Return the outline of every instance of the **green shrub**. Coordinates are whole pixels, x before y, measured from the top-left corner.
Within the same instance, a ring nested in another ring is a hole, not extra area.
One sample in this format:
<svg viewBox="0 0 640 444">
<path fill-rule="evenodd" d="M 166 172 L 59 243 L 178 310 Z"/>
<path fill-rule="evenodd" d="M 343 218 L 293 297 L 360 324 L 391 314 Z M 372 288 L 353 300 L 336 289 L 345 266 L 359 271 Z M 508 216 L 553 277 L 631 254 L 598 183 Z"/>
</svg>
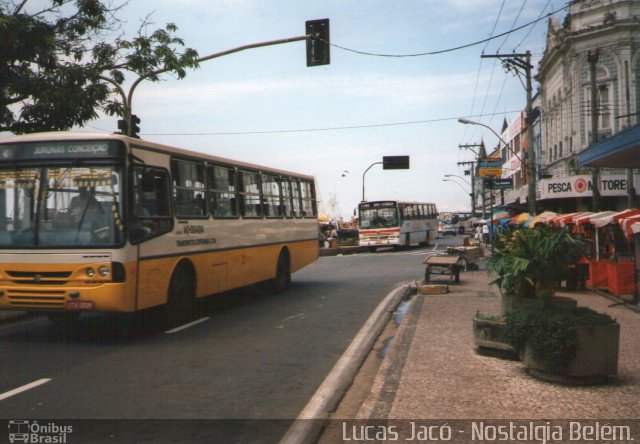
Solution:
<svg viewBox="0 0 640 444">
<path fill-rule="evenodd" d="M 580 240 L 573 238 L 569 232 L 563 229 L 559 230 L 540 224 L 534 229 L 523 228 L 510 231 L 495 238 L 493 244 L 493 252 L 488 261 L 488 272 L 498 277 L 490 283 L 498 285 L 502 293 L 527 298 L 537 297 L 548 301 L 555 289 L 556 283 L 565 277 L 570 266 L 576 263 L 585 248 L 585 244 Z"/>
<path fill-rule="evenodd" d="M 607 314 L 598 313 L 586 307 L 560 308 L 548 306 L 541 301 L 537 301 L 507 312 L 506 328 L 508 341 L 516 351 L 521 352 L 527 343 L 530 345 L 534 358 L 549 365 L 554 368 L 561 369 L 566 367 L 575 355 L 577 343 L 576 327 L 581 326 L 598 325 L 614 323 L 616 321 Z"/>
</svg>

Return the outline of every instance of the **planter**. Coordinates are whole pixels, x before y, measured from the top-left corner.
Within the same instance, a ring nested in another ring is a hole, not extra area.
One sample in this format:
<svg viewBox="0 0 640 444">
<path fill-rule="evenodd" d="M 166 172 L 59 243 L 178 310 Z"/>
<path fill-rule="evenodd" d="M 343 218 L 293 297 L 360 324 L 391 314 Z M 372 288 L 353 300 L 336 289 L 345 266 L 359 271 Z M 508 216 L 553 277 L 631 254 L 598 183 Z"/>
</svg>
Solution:
<svg viewBox="0 0 640 444">
<path fill-rule="evenodd" d="M 497 320 L 483 319 L 476 315 L 473 320 L 473 327 L 475 342 L 479 352 L 482 354 L 488 353 L 493 355 L 494 353 L 512 355 L 511 357 L 518 357 L 512 346 L 508 344 L 506 337 L 506 324 L 504 320 Z"/>
<path fill-rule="evenodd" d="M 502 295 L 502 312 L 506 313 L 511 310 L 527 305 L 537 303 L 538 299 L 511 295 Z M 573 298 L 562 296 L 551 296 L 551 306 L 562 309 L 565 308 L 573 308 L 577 306 L 577 301 Z"/>
<path fill-rule="evenodd" d="M 577 345 L 576 355 L 565 368 L 555 368 L 547 363 L 535 359 L 529 345 L 525 345 L 521 358 L 529 373 L 533 376 L 544 380 L 569 384 L 584 385 L 603 383 L 617 375 L 620 327 L 618 323 L 576 327 Z"/>
</svg>

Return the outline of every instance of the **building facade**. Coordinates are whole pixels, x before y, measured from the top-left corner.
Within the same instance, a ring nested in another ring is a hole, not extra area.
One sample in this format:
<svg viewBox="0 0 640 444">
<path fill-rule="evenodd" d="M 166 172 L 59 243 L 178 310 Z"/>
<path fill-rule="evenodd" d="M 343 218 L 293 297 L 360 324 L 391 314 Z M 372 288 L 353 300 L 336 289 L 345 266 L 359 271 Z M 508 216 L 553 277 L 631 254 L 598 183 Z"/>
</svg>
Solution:
<svg viewBox="0 0 640 444">
<path fill-rule="evenodd" d="M 553 19 L 549 21 L 546 48 L 538 68 L 540 114 L 539 118 L 538 187 L 538 208 L 564 212 L 592 210 L 592 170 L 579 165 L 577 154 L 593 143 L 592 109 L 597 110 L 597 135 L 599 141 L 639 122 L 638 107 L 640 100 L 640 0 L 581 0 L 571 4 L 569 13 L 562 24 Z M 601 169 L 597 182 L 601 197 L 601 209 L 621 210 L 628 206 L 628 188 L 639 188 L 640 178 L 634 172 L 623 169 Z M 596 101 L 592 104 L 592 86 L 596 88 Z"/>
</svg>

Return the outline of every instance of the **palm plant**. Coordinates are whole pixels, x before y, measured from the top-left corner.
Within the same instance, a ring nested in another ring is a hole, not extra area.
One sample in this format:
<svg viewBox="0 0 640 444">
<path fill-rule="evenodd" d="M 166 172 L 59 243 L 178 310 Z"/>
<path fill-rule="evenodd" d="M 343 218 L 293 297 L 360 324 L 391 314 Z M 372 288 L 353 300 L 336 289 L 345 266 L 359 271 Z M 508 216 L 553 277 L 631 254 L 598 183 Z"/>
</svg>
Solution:
<svg viewBox="0 0 640 444">
<path fill-rule="evenodd" d="M 494 240 L 494 252 L 488 261 L 488 273 L 498 275 L 491 283 L 498 285 L 503 297 L 503 311 L 513 308 L 524 298 L 536 298 L 541 299 L 544 305 L 549 305 L 557 283 L 565 277 L 570 266 L 575 263 L 586 247 L 581 240 L 572 237 L 568 231 L 564 229 L 558 230 L 545 225 L 539 225 L 534 229 L 517 229 L 508 232 Z"/>
</svg>

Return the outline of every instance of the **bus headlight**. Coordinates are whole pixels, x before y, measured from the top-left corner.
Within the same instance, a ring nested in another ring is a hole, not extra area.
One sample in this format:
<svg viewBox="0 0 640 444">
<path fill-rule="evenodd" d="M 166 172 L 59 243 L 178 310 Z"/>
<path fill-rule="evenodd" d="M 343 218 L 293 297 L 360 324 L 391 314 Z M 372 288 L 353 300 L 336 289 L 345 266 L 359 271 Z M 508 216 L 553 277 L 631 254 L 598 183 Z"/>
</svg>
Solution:
<svg viewBox="0 0 640 444">
<path fill-rule="evenodd" d="M 103 277 L 107 277 L 110 273 L 110 270 L 108 266 L 100 266 L 98 269 L 98 273 Z"/>
<path fill-rule="evenodd" d="M 87 276 L 91 278 L 95 276 L 95 270 L 92 268 L 90 267 L 86 269 L 86 272 Z"/>
</svg>

